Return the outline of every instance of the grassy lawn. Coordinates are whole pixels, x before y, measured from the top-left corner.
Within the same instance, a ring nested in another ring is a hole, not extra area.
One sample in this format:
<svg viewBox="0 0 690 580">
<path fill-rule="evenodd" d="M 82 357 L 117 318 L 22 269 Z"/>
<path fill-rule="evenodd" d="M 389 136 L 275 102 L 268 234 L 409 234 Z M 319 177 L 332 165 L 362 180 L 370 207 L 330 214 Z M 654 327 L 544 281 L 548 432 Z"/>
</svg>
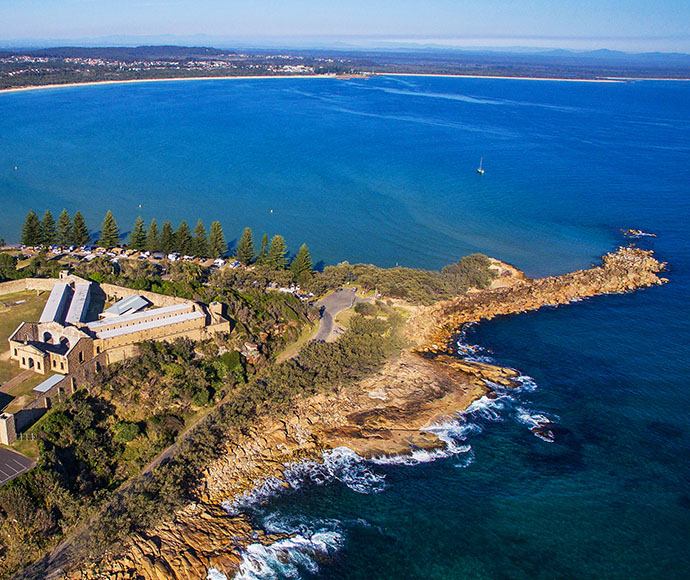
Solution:
<svg viewBox="0 0 690 580">
<path fill-rule="evenodd" d="M 35 399 L 37 395 L 33 390 L 33 388 L 51 376 L 50 374 L 45 375 L 41 375 L 37 373 L 33 373 L 30 377 L 10 390 L 8 394 L 14 398 L 7 406 L 4 410 L 6 412 L 15 413 L 22 409 L 30 402 Z"/>
<path fill-rule="evenodd" d="M 306 326 L 297 340 L 289 345 L 289 346 L 276 357 L 276 362 L 279 363 L 296 356 L 301 349 L 311 338 L 318 327 L 318 321 L 317 323 Z"/>
<path fill-rule="evenodd" d="M 47 300 L 49 293 L 44 291 L 37 295 L 36 291 L 27 291 L 12 294 L 0 295 L 0 385 L 20 372 L 17 363 L 9 360 L 8 338 L 23 321 L 37 321 Z M 19 305 L 15 302 L 24 300 Z"/>
<path fill-rule="evenodd" d="M 349 328 L 349 324 L 350 320 L 355 313 L 354 308 L 350 308 L 340 311 L 335 317 L 334 322 L 335 326 L 339 326 L 345 328 Z"/>
<path fill-rule="evenodd" d="M 36 440 L 16 440 L 9 448 L 35 461 L 38 459 L 39 455 L 38 445 Z"/>
</svg>

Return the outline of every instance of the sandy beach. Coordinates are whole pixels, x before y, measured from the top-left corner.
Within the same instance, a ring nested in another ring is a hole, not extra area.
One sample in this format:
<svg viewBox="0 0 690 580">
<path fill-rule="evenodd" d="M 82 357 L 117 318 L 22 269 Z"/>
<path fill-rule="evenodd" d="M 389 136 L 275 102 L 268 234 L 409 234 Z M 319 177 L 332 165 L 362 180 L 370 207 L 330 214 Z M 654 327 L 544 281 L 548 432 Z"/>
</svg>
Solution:
<svg viewBox="0 0 690 580">
<path fill-rule="evenodd" d="M 130 79 L 42 85 L 0 89 L 0 93 L 8 93 L 71 87 L 137 83 L 169 82 L 203 80 L 255 80 L 278 79 L 324 79 L 347 80 L 354 78 L 364 78 L 370 76 L 415 77 L 464 78 L 540 81 L 601 83 L 619 83 L 633 81 L 666 81 L 689 82 L 690 78 L 625 77 L 617 77 L 590 79 L 507 76 L 417 73 L 364 73 L 360 75 L 343 76 L 332 74 L 310 75 L 262 75 L 183 77 L 160 78 L 150 79 Z"/>
<path fill-rule="evenodd" d="M 339 78 L 335 75 L 326 74 L 322 75 L 261 75 L 253 76 L 249 75 L 237 76 L 214 76 L 192 77 L 180 77 L 145 79 L 131 79 L 100 81 L 77 83 L 53 84 L 0 89 L 0 93 L 7 93 L 49 89 L 84 86 L 111 85 L 116 84 L 166 82 L 204 80 L 255 80 L 278 79 L 298 79 L 296 78 L 311 79 L 315 78 L 324 79 L 334 79 Z"/>
</svg>

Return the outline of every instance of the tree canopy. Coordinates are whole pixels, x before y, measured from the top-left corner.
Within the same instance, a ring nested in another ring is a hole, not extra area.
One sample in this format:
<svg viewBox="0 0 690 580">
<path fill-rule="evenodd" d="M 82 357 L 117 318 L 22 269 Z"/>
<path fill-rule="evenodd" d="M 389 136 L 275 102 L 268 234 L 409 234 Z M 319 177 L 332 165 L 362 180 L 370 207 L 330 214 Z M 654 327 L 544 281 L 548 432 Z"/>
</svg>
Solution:
<svg viewBox="0 0 690 580">
<path fill-rule="evenodd" d="M 310 276 L 312 272 L 312 266 L 313 266 L 309 251 L 306 244 L 302 244 L 297 253 L 290 266 L 291 271 L 292 270 L 295 281 L 300 282 L 304 279 L 305 276 Z"/>
<path fill-rule="evenodd" d="M 270 267 L 277 270 L 280 269 L 284 269 L 287 263 L 286 257 L 287 251 L 285 240 L 281 235 L 274 235 L 271 239 L 266 258 L 266 264 Z"/>
<path fill-rule="evenodd" d="M 57 243 L 61 246 L 68 246 L 73 243 L 72 232 L 72 224 L 70 216 L 66 209 L 63 209 L 58 218 L 57 227 Z"/>
<path fill-rule="evenodd" d="M 184 220 L 180 224 L 175 235 L 175 242 L 174 247 L 176 251 L 184 255 L 189 255 L 193 253 L 193 241 L 190 228 Z"/>
<path fill-rule="evenodd" d="M 41 224 L 41 233 L 42 243 L 45 245 L 52 245 L 56 243 L 57 239 L 57 229 L 55 220 L 50 210 L 46 210 L 43 216 Z"/>
<path fill-rule="evenodd" d="M 129 246 L 134 249 L 138 250 L 142 250 L 146 247 L 147 237 L 142 216 L 138 216 L 135 221 L 134 225 L 129 237 Z"/>
<path fill-rule="evenodd" d="M 243 232 L 237 247 L 237 251 L 236 253 L 238 261 L 245 265 L 249 265 L 254 258 L 254 247 L 252 230 L 248 227 L 246 227 Z"/>
<path fill-rule="evenodd" d="M 194 255 L 204 258 L 209 256 L 209 245 L 206 230 L 201 219 L 199 219 L 194 229 L 193 250 Z"/>
<path fill-rule="evenodd" d="M 88 243 L 91 238 L 87 225 L 81 213 L 77 211 L 74 216 L 73 220 L 72 239 L 74 245 L 78 247 L 83 246 Z"/>
<path fill-rule="evenodd" d="M 227 251 L 227 245 L 220 222 L 214 221 L 211 225 L 210 236 L 209 241 L 211 257 L 216 258 L 223 256 Z"/>
<path fill-rule="evenodd" d="M 167 219 L 163 224 L 161 231 L 160 240 L 160 251 L 164 252 L 165 254 L 169 254 L 175 250 L 175 234 L 171 222 Z"/>
<path fill-rule="evenodd" d="M 119 238 L 120 234 L 118 225 L 110 210 L 108 210 L 101 226 L 101 234 L 98 243 L 101 247 L 110 248 L 117 246 L 119 243 Z"/>
<path fill-rule="evenodd" d="M 160 250 L 160 245 L 159 232 L 157 224 L 155 219 L 156 218 L 152 219 L 148 229 L 146 240 L 146 249 L 150 252 L 156 252 Z"/>
<path fill-rule="evenodd" d="M 25 222 L 22 228 L 21 243 L 27 246 L 39 246 L 42 242 L 41 224 L 38 216 L 32 209 L 25 218 Z"/>
</svg>

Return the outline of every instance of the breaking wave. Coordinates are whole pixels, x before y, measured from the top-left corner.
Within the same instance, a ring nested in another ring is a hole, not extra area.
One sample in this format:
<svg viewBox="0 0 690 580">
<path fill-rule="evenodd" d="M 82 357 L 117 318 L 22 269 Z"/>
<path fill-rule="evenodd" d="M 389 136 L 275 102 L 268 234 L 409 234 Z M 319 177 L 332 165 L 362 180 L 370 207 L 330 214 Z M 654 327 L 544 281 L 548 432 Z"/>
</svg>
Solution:
<svg viewBox="0 0 690 580">
<path fill-rule="evenodd" d="M 336 520 L 322 520 L 310 521 L 302 517 L 287 519 L 277 511 L 261 516 L 260 506 L 276 495 L 301 488 L 308 484 L 321 485 L 338 481 L 357 493 L 379 493 L 385 489 L 385 474 L 377 472 L 377 468 L 388 465 L 417 465 L 455 456 L 455 467 L 463 469 L 473 464 L 475 457 L 470 440 L 492 423 L 514 420 L 528 428 L 534 435 L 547 442 L 553 442 L 553 434 L 550 429 L 559 418 L 531 408 L 522 399 L 521 394 L 533 392 L 538 387 L 533 378 L 522 374 L 515 379 L 510 387 L 486 381 L 491 392 L 471 404 L 468 408 L 422 430 L 436 435 L 443 445 L 435 449 L 412 449 L 410 454 L 364 459 L 345 446 L 324 452 L 322 462 L 312 461 L 287 465 L 282 479 L 269 478 L 248 493 L 222 506 L 231 514 L 250 511 L 260 518 L 262 528 L 268 533 L 288 536 L 267 545 L 256 543 L 249 545 L 241 554 L 242 559 L 234 580 L 252 580 L 298 578 L 319 572 L 319 563 L 337 553 L 345 542 L 342 524 Z M 465 360 L 497 364 L 486 348 L 466 342 L 466 328 L 458 340 L 458 354 Z M 209 569 L 207 580 L 227 580 L 226 576 L 218 570 Z"/>
<path fill-rule="evenodd" d="M 343 546 L 343 536 L 340 523 L 336 520 L 323 520 L 309 521 L 302 517 L 296 521 L 283 518 L 277 514 L 270 514 L 263 522 L 264 529 L 271 534 L 284 534 L 288 536 L 266 545 L 259 543 L 250 544 L 241 554 L 241 561 L 233 580 L 255 580 L 291 578 L 300 578 L 305 573 L 316 574 L 319 569 L 319 562 L 325 558 L 331 557 Z M 227 580 L 227 576 L 213 568 L 208 571 L 207 580 Z"/>
<path fill-rule="evenodd" d="M 349 448 L 340 447 L 323 452 L 323 462 L 312 461 L 290 464 L 286 466 L 282 479 L 274 477 L 266 479 L 250 491 L 229 502 L 223 502 L 222 507 L 232 515 L 239 513 L 257 505 L 264 503 L 273 497 L 290 489 L 294 490 L 302 488 L 305 483 L 322 485 L 335 481 L 341 482 L 354 491 L 363 494 L 382 492 L 385 487 L 385 475 L 373 472 L 367 461 Z"/>
</svg>

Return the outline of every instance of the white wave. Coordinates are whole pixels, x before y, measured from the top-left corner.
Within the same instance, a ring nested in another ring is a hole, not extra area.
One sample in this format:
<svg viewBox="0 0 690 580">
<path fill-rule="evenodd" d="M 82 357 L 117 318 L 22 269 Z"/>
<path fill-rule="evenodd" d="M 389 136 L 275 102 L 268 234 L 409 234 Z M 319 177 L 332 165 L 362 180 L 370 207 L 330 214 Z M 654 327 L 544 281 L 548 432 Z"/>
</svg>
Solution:
<svg viewBox="0 0 690 580">
<path fill-rule="evenodd" d="M 516 407 L 516 419 L 521 423 L 526 425 L 530 428 L 537 427 L 543 427 L 554 423 L 551 419 L 541 412 L 535 412 L 523 407 Z"/>
<path fill-rule="evenodd" d="M 527 375 L 520 375 L 514 379 L 517 384 L 516 389 L 519 392 L 524 391 L 529 392 L 533 392 L 537 390 L 538 386 L 535 380 L 531 377 Z"/>
<path fill-rule="evenodd" d="M 222 502 L 222 506 L 230 515 L 235 515 L 252 507 L 264 503 L 273 497 L 290 489 L 299 489 L 307 482 L 322 485 L 335 481 L 339 481 L 355 492 L 365 494 L 382 492 L 385 487 L 385 475 L 374 473 L 363 458 L 345 446 L 323 452 L 323 462 L 311 461 L 286 465 L 282 479 L 275 477 L 265 479 L 251 490 L 229 501 Z"/>
<path fill-rule="evenodd" d="M 207 576 L 207 580 L 228 580 L 227 576 L 215 568 L 209 568 Z"/>
<path fill-rule="evenodd" d="M 317 561 L 320 557 L 332 555 L 342 546 L 343 541 L 341 533 L 333 531 L 318 531 L 308 536 L 297 534 L 265 546 L 258 543 L 249 545 L 242 553 L 242 561 L 233 580 L 259 580 L 287 578 L 300 578 L 302 570 L 315 574 L 319 571 Z"/>
</svg>

